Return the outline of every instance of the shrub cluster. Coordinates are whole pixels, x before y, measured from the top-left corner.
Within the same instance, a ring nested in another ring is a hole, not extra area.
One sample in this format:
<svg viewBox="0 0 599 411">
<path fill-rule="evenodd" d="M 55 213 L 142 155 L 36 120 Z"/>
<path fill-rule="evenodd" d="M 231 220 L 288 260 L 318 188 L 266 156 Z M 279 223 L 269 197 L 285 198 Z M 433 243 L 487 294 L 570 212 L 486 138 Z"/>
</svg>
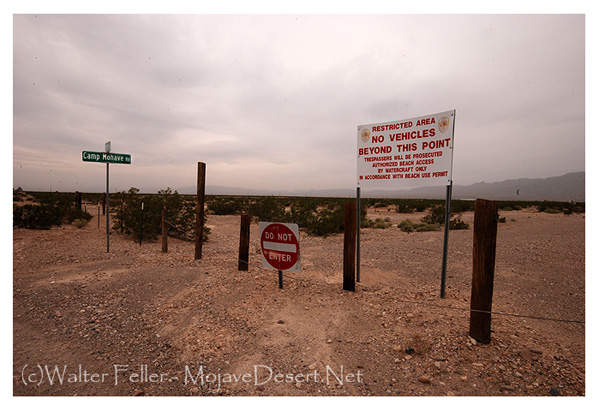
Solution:
<svg viewBox="0 0 599 411">
<path fill-rule="evenodd" d="M 195 238 L 195 201 L 191 198 L 187 198 L 168 188 L 152 195 L 139 193 L 139 189 L 132 187 L 126 192 L 124 191 L 111 196 L 111 211 L 114 211 L 113 228 L 133 237 L 136 241 L 143 240 L 156 240 L 162 231 L 162 209 L 166 208 L 167 227 L 169 236 L 191 241 Z M 204 241 L 208 241 L 209 228 L 204 226 Z"/>
<path fill-rule="evenodd" d="M 441 229 L 441 225 L 438 223 L 431 224 L 423 222 L 417 223 L 412 222 L 409 218 L 399 223 L 398 227 L 401 231 L 409 233 L 414 231 L 418 232 L 433 231 L 437 231 Z"/>
<path fill-rule="evenodd" d="M 227 196 L 207 196 L 207 210 L 209 214 L 226 215 L 233 215 L 245 212 L 250 214 L 255 220 L 260 221 L 295 223 L 309 234 L 323 236 L 343 232 L 345 216 L 345 203 L 354 199 L 339 198 L 293 197 L 255 196 L 244 197 Z M 362 201 L 360 213 L 362 224 L 368 226 L 366 219 L 368 203 Z"/>
<path fill-rule="evenodd" d="M 35 193 L 34 197 L 40 204 L 28 204 L 21 206 L 13 205 L 13 226 L 16 227 L 32 229 L 49 229 L 54 226 L 59 226 L 66 222 L 70 223 L 74 220 L 79 219 L 88 221 L 92 218 L 91 214 L 76 208 L 73 202 L 74 198 L 72 194 L 66 193 Z"/>
</svg>

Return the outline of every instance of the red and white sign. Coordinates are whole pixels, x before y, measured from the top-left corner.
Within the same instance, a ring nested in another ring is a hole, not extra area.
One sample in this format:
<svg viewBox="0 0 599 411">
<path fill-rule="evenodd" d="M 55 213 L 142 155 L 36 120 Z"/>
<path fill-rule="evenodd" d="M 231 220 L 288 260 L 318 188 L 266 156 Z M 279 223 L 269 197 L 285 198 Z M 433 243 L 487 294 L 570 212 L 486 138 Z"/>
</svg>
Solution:
<svg viewBox="0 0 599 411">
<path fill-rule="evenodd" d="M 455 110 L 448 111 L 405 120 L 357 126 L 357 181 L 358 187 L 405 187 L 409 188 L 434 185 L 449 185 L 452 180 L 452 171 L 454 135 Z"/>
<path fill-rule="evenodd" d="M 300 263 L 299 238 L 299 228 L 297 224 L 288 224 L 278 223 L 260 222 L 259 225 L 263 267 L 272 268 L 276 270 L 286 271 L 301 272 Z"/>
</svg>

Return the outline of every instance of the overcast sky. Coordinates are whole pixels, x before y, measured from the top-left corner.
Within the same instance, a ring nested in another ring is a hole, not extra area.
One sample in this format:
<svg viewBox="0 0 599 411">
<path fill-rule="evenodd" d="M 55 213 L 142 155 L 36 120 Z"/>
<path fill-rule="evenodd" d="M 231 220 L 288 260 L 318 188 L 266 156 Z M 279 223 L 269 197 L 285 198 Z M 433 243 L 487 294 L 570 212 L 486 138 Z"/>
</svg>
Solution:
<svg viewBox="0 0 599 411">
<path fill-rule="evenodd" d="M 147 193 L 168 187 L 178 189 L 195 185 L 198 160 L 207 164 L 207 185 L 278 190 L 356 188 L 357 125 L 399 120 L 456 109 L 453 181 L 458 185 L 518 178 L 550 177 L 585 169 L 585 15 L 579 15 L 196 15 L 15 15 L 13 20 L 13 186 L 28 190 L 103 191 L 105 182 L 105 165 L 81 161 L 82 150 L 103 151 L 105 141 L 112 141 L 112 152 L 132 154 L 131 165 L 110 165 L 111 191 L 136 187 Z"/>
</svg>

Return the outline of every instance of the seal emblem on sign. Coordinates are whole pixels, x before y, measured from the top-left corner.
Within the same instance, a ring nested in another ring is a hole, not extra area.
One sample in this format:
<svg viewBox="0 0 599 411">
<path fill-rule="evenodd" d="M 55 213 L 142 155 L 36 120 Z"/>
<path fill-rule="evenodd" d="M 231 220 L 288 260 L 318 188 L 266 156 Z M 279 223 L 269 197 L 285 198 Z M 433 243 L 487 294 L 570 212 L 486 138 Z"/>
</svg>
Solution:
<svg viewBox="0 0 599 411">
<path fill-rule="evenodd" d="M 441 133 L 445 133 L 447 130 L 449 126 L 450 122 L 449 118 L 445 116 L 442 116 L 438 121 L 438 126 L 439 130 Z"/>
<path fill-rule="evenodd" d="M 370 136 L 370 131 L 369 129 L 365 129 L 361 131 L 361 140 L 366 143 L 369 140 Z"/>
</svg>

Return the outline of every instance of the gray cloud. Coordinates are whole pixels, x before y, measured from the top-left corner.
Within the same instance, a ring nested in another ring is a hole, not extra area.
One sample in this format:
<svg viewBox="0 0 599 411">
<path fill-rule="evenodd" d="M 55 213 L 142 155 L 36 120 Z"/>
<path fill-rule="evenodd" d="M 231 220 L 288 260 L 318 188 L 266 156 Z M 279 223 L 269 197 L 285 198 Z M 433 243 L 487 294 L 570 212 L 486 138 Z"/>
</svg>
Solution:
<svg viewBox="0 0 599 411">
<path fill-rule="evenodd" d="M 148 190 L 194 185 L 196 162 L 207 162 L 209 184 L 273 189 L 350 188 L 356 185 L 356 125 L 404 119 L 452 109 L 457 109 L 453 182 L 461 184 L 521 177 L 546 177 L 584 169 L 585 120 L 585 16 L 581 15 L 148 15 L 14 15 L 13 185 L 29 189 L 83 190 L 102 186 L 102 166 L 81 162 L 81 150 L 102 151 L 105 141 L 112 140 L 113 151 L 132 154 L 132 165 L 112 167 L 121 190 L 133 186 Z"/>
</svg>

